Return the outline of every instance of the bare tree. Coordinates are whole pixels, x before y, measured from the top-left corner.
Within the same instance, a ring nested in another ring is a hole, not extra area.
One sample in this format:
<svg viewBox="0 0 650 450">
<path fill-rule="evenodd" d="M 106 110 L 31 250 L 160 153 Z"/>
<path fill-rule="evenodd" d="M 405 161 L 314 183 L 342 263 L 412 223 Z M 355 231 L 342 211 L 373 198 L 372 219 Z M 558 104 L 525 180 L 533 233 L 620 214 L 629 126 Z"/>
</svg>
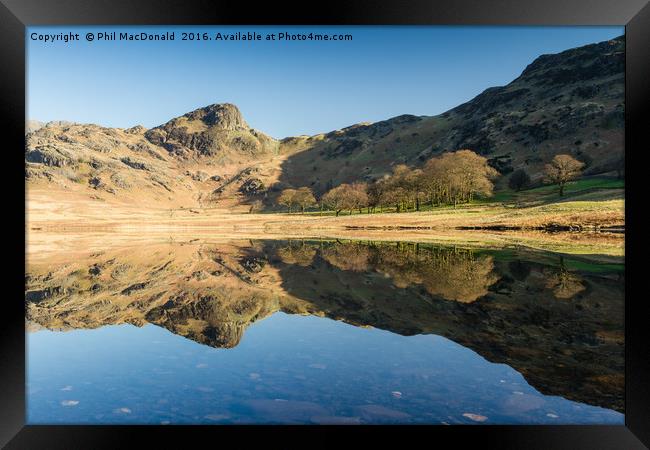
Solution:
<svg viewBox="0 0 650 450">
<path fill-rule="evenodd" d="M 316 204 L 316 200 L 311 190 L 307 187 L 302 187 L 297 190 L 293 196 L 293 202 L 301 207 L 301 211 L 304 215 L 305 208 L 312 206 Z"/>
<path fill-rule="evenodd" d="M 346 190 L 349 185 L 345 184 L 336 187 L 329 190 L 322 198 L 323 203 L 329 208 L 335 211 L 335 215 L 338 216 L 342 210 L 346 207 L 347 203 L 346 194 Z"/>
<path fill-rule="evenodd" d="M 406 188 L 414 202 L 414 206 L 416 211 L 420 211 L 420 204 L 421 196 L 426 193 L 426 185 L 422 169 L 415 169 L 411 170 L 405 180 Z"/>
<path fill-rule="evenodd" d="M 368 206 L 369 200 L 367 190 L 367 185 L 363 183 L 346 184 L 344 183 L 332 189 L 325 194 L 322 199 L 324 204 L 335 211 L 336 216 L 338 216 L 342 210 L 349 210 L 351 215 L 353 210 L 358 209 L 360 212 L 363 207 Z"/>
<path fill-rule="evenodd" d="M 391 174 L 369 185 L 365 183 L 342 184 L 329 190 L 321 199 L 322 204 L 335 211 L 337 216 L 344 210 L 350 210 L 350 215 L 355 208 L 361 212 L 363 207 L 367 207 L 369 213 L 377 207 L 395 206 L 397 212 L 413 210 L 420 211 L 421 201 L 428 200 L 432 205 L 442 203 L 455 204 L 462 202 L 471 202 L 475 196 L 491 197 L 493 190 L 493 180 L 499 173 L 487 163 L 487 159 L 470 150 L 459 150 L 433 158 L 426 163 L 423 169 L 413 169 L 403 164 L 395 166 Z"/>
<path fill-rule="evenodd" d="M 470 202 L 478 195 L 489 198 L 493 193 L 493 180 L 499 173 L 487 163 L 487 159 L 470 150 L 464 149 L 453 152 L 446 153 L 427 162 L 423 171 L 426 179 L 423 183 L 423 189 L 428 193 L 433 205 L 434 198 L 438 203 L 443 202 L 455 204 L 463 202 Z"/>
<path fill-rule="evenodd" d="M 375 208 L 381 207 L 382 182 L 374 182 L 369 184 L 367 188 L 368 201 L 367 204 L 368 209 L 368 213 L 374 212 Z"/>
<path fill-rule="evenodd" d="M 291 208 L 295 203 L 295 199 L 297 191 L 294 189 L 284 189 L 281 193 L 276 202 L 281 205 L 286 206 L 288 210 L 288 213 L 291 213 Z"/>
<path fill-rule="evenodd" d="M 414 170 L 403 164 L 394 167 L 392 174 L 382 181 L 381 197 L 383 204 L 395 204 L 397 212 L 403 211 L 407 211 L 412 204 L 417 209 L 419 209 L 419 197 L 422 172 L 418 169 Z"/>
<path fill-rule="evenodd" d="M 348 201 L 348 205 L 350 209 L 358 209 L 360 213 L 362 208 L 367 206 L 369 201 L 367 190 L 367 184 L 358 182 L 350 185 L 347 191 Z"/>
<path fill-rule="evenodd" d="M 547 180 L 553 184 L 558 184 L 559 188 L 559 194 L 561 197 L 564 193 L 564 190 L 566 183 L 578 177 L 581 173 L 581 171 L 585 164 L 566 154 L 555 155 L 550 164 L 546 164 L 544 170 Z"/>
</svg>

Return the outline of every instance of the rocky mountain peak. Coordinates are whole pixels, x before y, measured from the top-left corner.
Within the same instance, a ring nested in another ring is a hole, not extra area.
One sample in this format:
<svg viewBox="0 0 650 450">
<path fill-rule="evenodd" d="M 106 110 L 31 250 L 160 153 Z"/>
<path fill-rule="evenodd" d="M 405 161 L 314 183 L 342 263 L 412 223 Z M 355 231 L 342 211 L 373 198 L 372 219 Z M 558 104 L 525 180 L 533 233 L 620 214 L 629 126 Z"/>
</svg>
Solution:
<svg viewBox="0 0 650 450">
<path fill-rule="evenodd" d="M 214 104 L 194 110 L 184 115 L 188 120 L 199 120 L 209 127 L 216 127 L 222 129 L 231 131 L 250 128 L 244 119 L 240 111 L 236 105 L 229 103 Z"/>
<path fill-rule="evenodd" d="M 249 127 L 237 106 L 229 103 L 209 105 L 184 114 L 146 132 L 144 137 L 153 144 L 162 146 L 171 154 L 183 157 L 202 156 L 215 156 L 220 155 L 226 159 L 228 155 L 236 157 L 247 156 L 251 157 L 261 154 L 267 154 L 275 150 L 277 144 L 274 139 L 260 132 Z"/>
</svg>

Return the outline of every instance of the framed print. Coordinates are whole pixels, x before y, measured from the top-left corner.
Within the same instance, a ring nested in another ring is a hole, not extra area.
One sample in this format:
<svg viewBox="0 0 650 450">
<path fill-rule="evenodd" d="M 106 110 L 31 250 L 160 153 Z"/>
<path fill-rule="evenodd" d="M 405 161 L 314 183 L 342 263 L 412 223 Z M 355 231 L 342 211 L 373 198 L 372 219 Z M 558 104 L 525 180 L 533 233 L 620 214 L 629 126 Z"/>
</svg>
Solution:
<svg viewBox="0 0 650 450">
<path fill-rule="evenodd" d="M 499 448 L 645 448 L 649 443 L 647 304 L 639 294 L 641 260 L 641 194 L 625 195 L 641 178 L 648 91 L 649 7 L 641 1 L 607 2 L 327 2 L 309 10 L 269 4 L 255 8 L 230 2 L 4 2 L 0 7 L 7 178 L 14 236 L 5 240 L 22 264 L 6 264 L 7 285 L 24 291 L 7 297 L 2 350 L 3 403 L 2 444 L 9 448 L 124 448 L 143 438 L 151 445 L 177 446 L 191 439 L 260 438 L 275 445 L 364 441 L 369 437 L 404 445 L 405 439 L 452 439 L 460 444 Z"/>
</svg>

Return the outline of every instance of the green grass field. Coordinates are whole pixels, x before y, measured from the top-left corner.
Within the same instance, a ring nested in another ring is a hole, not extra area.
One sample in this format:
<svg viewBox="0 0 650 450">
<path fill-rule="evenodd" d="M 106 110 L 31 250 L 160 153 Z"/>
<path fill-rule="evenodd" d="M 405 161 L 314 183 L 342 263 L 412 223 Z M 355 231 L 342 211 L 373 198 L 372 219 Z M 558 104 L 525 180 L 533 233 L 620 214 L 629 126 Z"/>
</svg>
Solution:
<svg viewBox="0 0 650 450">
<path fill-rule="evenodd" d="M 503 203 L 524 203 L 536 201 L 542 201 L 547 202 L 564 200 L 568 198 L 589 193 L 600 190 L 624 190 L 624 180 L 610 177 L 604 177 L 587 177 L 567 183 L 565 189 L 564 196 L 560 197 L 559 193 L 559 189 L 557 185 L 546 185 L 517 192 L 510 190 L 506 190 L 495 193 L 493 197 L 483 200 L 483 202 L 490 203 L 494 202 Z"/>
<path fill-rule="evenodd" d="M 481 209 L 474 209 L 478 206 L 488 207 L 493 206 L 528 207 L 560 202 L 565 202 L 567 208 L 574 208 L 581 209 L 594 207 L 594 203 L 597 202 L 622 199 L 624 192 L 624 180 L 609 177 L 598 176 L 584 178 L 570 182 L 566 185 L 564 195 L 560 197 L 557 185 L 546 185 L 516 192 L 508 189 L 496 192 L 491 198 L 478 199 L 468 204 L 461 204 L 456 207 L 449 205 L 432 206 L 424 203 L 420 205 L 420 212 L 474 208 L 467 213 L 480 213 Z M 305 211 L 305 215 L 335 216 L 334 211 L 326 210 L 321 212 L 317 210 Z M 351 212 L 347 210 L 341 212 L 340 216 L 367 214 L 367 208 L 363 208 L 361 212 L 357 210 Z M 384 213 L 396 213 L 396 207 L 388 207 L 380 210 Z M 381 212 L 377 208 L 374 213 Z M 412 207 L 408 212 L 413 212 Z M 293 211 L 297 214 L 301 213 Z"/>
</svg>

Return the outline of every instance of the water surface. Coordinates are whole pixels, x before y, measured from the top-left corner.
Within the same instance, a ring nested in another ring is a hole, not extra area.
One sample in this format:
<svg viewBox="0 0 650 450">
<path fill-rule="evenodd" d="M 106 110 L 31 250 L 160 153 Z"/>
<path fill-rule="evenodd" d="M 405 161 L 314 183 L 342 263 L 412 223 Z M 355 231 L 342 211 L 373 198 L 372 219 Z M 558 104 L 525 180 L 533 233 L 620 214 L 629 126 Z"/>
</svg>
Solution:
<svg viewBox="0 0 650 450">
<path fill-rule="evenodd" d="M 237 241 L 211 244 L 165 244 L 111 249 L 73 258 L 63 255 L 27 264 L 26 293 L 28 327 L 28 423 L 132 423 L 145 424 L 312 423 L 543 424 L 623 424 L 623 340 L 624 268 L 621 264 L 522 249 L 478 250 L 403 242 L 303 241 Z"/>
</svg>

